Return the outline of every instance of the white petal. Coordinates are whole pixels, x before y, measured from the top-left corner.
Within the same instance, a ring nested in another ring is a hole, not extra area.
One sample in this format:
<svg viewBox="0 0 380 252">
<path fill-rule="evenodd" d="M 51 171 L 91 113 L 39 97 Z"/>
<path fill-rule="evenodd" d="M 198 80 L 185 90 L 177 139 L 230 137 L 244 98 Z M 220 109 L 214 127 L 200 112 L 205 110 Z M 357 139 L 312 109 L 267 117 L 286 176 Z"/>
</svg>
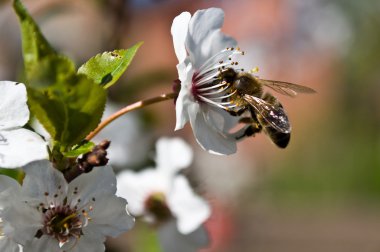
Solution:
<svg viewBox="0 0 380 252">
<path fill-rule="evenodd" d="M 17 201 L 20 199 L 18 198 L 13 201 L 11 206 L 7 207 L 2 213 L 2 217 L 4 225 L 4 229 L 3 230 L 5 235 L 11 238 L 16 242 L 24 246 L 28 241 L 32 240 L 36 233 L 42 226 L 42 214 L 33 207 L 31 207 L 23 201 Z"/>
<path fill-rule="evenodd" d="M 236 144 L 236 140 L 230 137 L 224 133 L 219 131 L 214 126 L 207 122 L 207 115 L 198 111 L 202 110 L 195 105 L 189 107 L 190 121 L 193 131 L 197 141 L 201 146 L 204 149 L 209 152 L 214 154 L 225 155 L 229 155 L 235 153 L 237 149 Z"/>
<path fill-rule="evenodd" d="M 30 242 L 25 245 L 25 252 L 40 252 L 44 251 L 55 252 L 64 252 L 60 249 L 58 241 L 52 237 L 51 236 L 43 235 L 40 239 L 35 238 Z"/>
<path fill-rule="evenodd" d="M 176 66 L 178 73 L 179 79 L 181 82 L 181 86 L 182 86 L 186 87 L 189 92 L 191 89 L 192 79 L 194 71 L 194 69 L 192 64 L 190 61 L 186 60 L 185 62 L 182 62 L 176 65 Z"/>
<path fill-rule="evenodd" d="M 151 193 L 160 192 L 164 193 L 166 195 L 170 187 L 170 183 L 167 177 L 164 176 L 164 174 L 159 172 L 155 169 L 146 169 L 140 172 L 124 171 L 117 175 L 117 191 L 116 195 L 125 198 L 128 202 L 128 210 L 135 216 L 139 216 L 144 214 L 144 208 L 145 200 L 149 197 Z"/>
<path fill-rule="evenodd" d="M 181 83 L 181 88 L 178 96 L 176 102 L 176 125 L 175 130 L 182 129 L 189 120 L 188 110 L 188 106 L 189 106 L 195 102 L 191 89 L 192 89 L 192 78 L 194 71 L 191 64 L 182 63 L 177 65 L 178 72 Z"/>
<path fill-rule="evenodd" d="M 27 104 L 27 97 L 25 85 L 21 83 L 17 83 L 9 81 L 0 81 L 0 130 L 22 127 L 29 119 L 29 110 Z"/>
<path fill-rule="evenodd" d="M 24 251 L 27 252 L 63 252 L 67 251 L 74 252 L 84 252 L 88 251 L 95 252 L 104 252 L 105 248 L 104 244 L 105 238 L 101 239 L 92 239 L 86 236 L 81 236 L 79 240 L 71 242 L 65 244 L 60 248 L 57 240 L 50 236 L 44 235 L 40 239 L 35 238 L 24 247 L 28 249 Z"/>
<path fill-rule="evenodd" d="M 19 194 L 21 187 L 16 180 L 4 175 L 0 175 L 0 209 L 1 209 L 5 207 L 9 204 L 12 199 L 14 199 L 20 195 L 17 194 Z"/>
<path fill-rule="evenodd" d="M 100 234 L 106 236 L 116 237 L 125 232 L 131 229 L 134 225 L 134 218 L 130 216 L 126 210 L 126 206 L 127 202 L 125 199 L 117 197 L 114 195 L 109 195 L 98 198 L 92 203 L 93 209 L 89 214 L 91 220 L 86 228 L 83 229 L 84 235 L 86 236 L 88 232 Z"/>
<path fill-rule="evenodd" d="M 156 142 L 157 159 L 156 157 L 157 168 L 161 171 L 168 173 L 170 175 L 174 174 L 180 170 L 187 167 L 191 164 L 193 157 L 193 153 L 191 148 L 185 141 L 180 138 L 161 138 Z"/>
<path fill-rule="evenodd" d="M 89 239 L 85 234 L 83 237 L 82 235 L 78 242 L 71 250 L 66 250 L 69 252 L 84 252 L 88 251 L 95 252 L 103 252 L 105 251 L 105 247 L 104 243 L 105 239 L 99 240 Z M 64 252 L 66 251 L 62 251 L 60 252 Z"/>
<path fill-rule="evenodd" d="M 236 45 L 236 41 L 232 38 L 222 34 L 220 31 L 224 21 L 224 14 L 223 10 L 216 8 L 209 8 L 209 9 L 197 11 L 191 19 L 189 25 L 189 33 L 186 39 L 186 46 L 190 55 L 191 61 L 197 70 L 205 61 L 218 52 L 227 47 L 233 47 Z"/>
<path fill-rule="evenodd" d="M 39 135 L 29 130 L 20 128 L 20 129 L 11 130 L 7 131 L 0 131 L 0 167 L 9 168 L 17 168 L 22 166 L 32 161 L 44 159 L 48 159 L 47 145 Z"/>
<path fill-rule="evenodd" d="M 225 132 L 226 135 L 228 135 L 228 132 L 233 128 L 238 125 L 239 121 L 239 117 L 235 116 L 231 116 L 229 113 L 224 110 L 211 106 L 204 106 L 203 109 L 204 114 L 208 124 L 211 125 L 221 132 Z"/>
<path fill-rule="evenodd" d="M 29 124 L 35 132 L 42 136 L 45 140 L 45 142 L 49 143 L 50 146 L 52 146 L 54 141 L 51 137 L 47 130 L 44 127 L 38 120 L 36 117 L 33 117 L 29 123 Z"/>
<path fill-rule="evenodd" d="M 23 182 L 22 191 L 24 196 L 30 197 L 29 204 L 43 202 L 47 204 L 52 204 L 50 203 L 58 204 L 63 201 L 66 196 L 67 190 L 67 183 L 62 173 L 53 167 L 51 162 L 47 160 L 41 160 L 30 163 L 24 167 L 24 169 L 26 176 Z M 36 199 L 33 202 L 32 199 Z"/>
<path fill-rule="evenodd" d="M 188 93 L 187 90 L 181 91 L 186 88 L 182 87 L 181 86 L 181 90 L 177 98 L 176 103 L 176 123 L 175 130 L 177 130 L 182 129 L 189 120 L 188 107 L 189 104 L 191 103 L 189 91 Z"/>
<path fill-rule="evenodd" d="M 20 252 L 20 248 L 18 244 L 12 240 L 6 237 L 0 237 L 0 251 L 9 252 Z"/>
<path fill-rule="evenodd" d="M 69 184 L 68 197 L 68 202 L 71 202 L 72 206 L 76 205 L 79 199 L 81 200 L 81 204 L 85 204 L 90 201 L 91 201 L 93 197 L 100 198 L 104 195 L 111 195 L 116 193 L 116 178 L 111 166 L 103 166 L 94 168 L 91 172 L 87 173 L 81 175 L 75 179 Z M 77 190 L 79 192 L 76 194 L 73 192 Z"/>
<path fill-rule="evenodd" d="M 187 235 L 182 234 L 178 232 L 176 225 L 175 220 L 171 220 L 164 224 L 159 227 L 158 232 L 159 239 L 162 251 L 169 252 L 179 252 L 177 251 L 186 252 L 194 252 L 199 251 L 199 249 L 203 248 L 208 245 L 209 240 L 208 239 L 208 235 L 206 231 L 203 226 L 199 227 L 198 229 L 191 233 Z"/>
<path fill-rule="evenodd" d="M 194 231 L 199 227 L 210 217 L 211 211 L 209 206 L 206 201 L 194 193 L 185 177 L 180 175 L 175 178 L 171 192 L 168 197 L 168 203 L 173 213 L 177 219 L 177 223 L 178 229 L 182 234 L 188 234 Z"/>
<path fill-rule="evenodd" d="M 188 27 L 191 16 L 192 15 L 188 12 L 184 12 L 174 18 L 173 23 L 171 29 L 171 33 L 173 37 L 173 41 L 175 52 L 177 56 L 179 62 L 183 62 L 185 59 L 187 55 L 185 44 L 186 38 L 188 31 Z"/>
</svg>

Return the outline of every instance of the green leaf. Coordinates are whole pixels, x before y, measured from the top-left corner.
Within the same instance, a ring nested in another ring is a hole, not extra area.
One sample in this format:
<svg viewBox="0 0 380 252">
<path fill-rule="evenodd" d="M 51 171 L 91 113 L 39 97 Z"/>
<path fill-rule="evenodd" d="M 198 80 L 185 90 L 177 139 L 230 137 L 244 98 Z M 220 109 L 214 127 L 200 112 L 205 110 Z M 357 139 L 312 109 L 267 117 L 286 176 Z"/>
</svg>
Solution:
<svg viewBox="0 0 380 252">
<path fill-rule="evenodd" d="M 162 252 L 158 237 L 157 231 L 150 226 L 146 223 L 139 220 L 136 220 L 136 224 L 134 228 L 129 234 L 131 237 L 130 242 L 131 251 L 157 252 Z"/>
<path fill-rule="evenodd" d="M 64 149 L 80 142 L 85 138 L 87 134 L 93 130 L 99 123 L 103 113 L 106 101 L 106 93 L 104 89 L 82 75 L 78 76 L 74 75 L 69 79 L 55 84 L 46 88 L 32 88 L 28 87 L 28 96 L 30 107 L 32 111 L 50 134 L 54 140 L 58 141 Z"/>
<path fill-rule="evenodd" d="M 95 144 L 92 142 L 84 142 L 83 144 L 74 146 L 70 151 L 64 153 L 65 156 L 69 158 L 75 158 L 82 154 L 84 154 L 90 152 L 94 148 Z"/>
<path fill-rule="evenodd" d="M 106 99 L 106 91 L 92 80 L 83 75 L 77 75 L 73 61 L 62 55 L 58 54 L 50 45 L 43 35 L 35 22 L 19 0 L 15 0 L 13 4 L 15 10 L 20 20 L 22 37 L 23 41 L 22 43 L 28 94 L 28 101 L 30 109 L 56 142 L 64 150 L 68 150 L 70 146 L 77 144 L 83 140 L 99 123 L 104 110 Z"/>
<path fill-rule="evenodd" d="M 21 26 L 22 40 L 23 55 L 24 59 L 24 63 L 26 74 L 28 80 L 35 79 L 37 83 L 39 79 L 34 76 L 33 77 L 33 73 L 37 73 L 36 68 L 38 69 L 40 63 L 44 58 L 49 57 L 50 59 L 54 59 L 51 63 L 50 69 L 54 71 L 50 74 L 52 75 L 58 71 L 58 69 L 64 69 L 70 73 L 75 71 L 74 64 L 69 59 L 62 55 L 58 55 L 56 51 L 55 51 L 44 37 L 41 32 L 38 26 L 29 14 L 23 5 L 20 0 L 16 0 L 13 2 L 13 6 L 19 18 Z"/>
<path fill-rule="evenodd" d="M 115 50 L 111 52 L 106 52 L 97 55 L 89 60 L 79 68 L 78 72 L 85 75 L 96 83 L 104 87 L 104 88 L 108 88 L 114 84 L 118 80 L 128 67 L 140 46 L 143 44 L 140 42 L 128 49 Z"/>
<path fill-rule="evenodd" d="M 0 175 L 3 175 L 8 176 L 16 180 L 20 183 L 21 183 L 23 179 L 25 174 L 24 173 L 22 169 L 12 169 L 0 168 Z"/>
</svg>

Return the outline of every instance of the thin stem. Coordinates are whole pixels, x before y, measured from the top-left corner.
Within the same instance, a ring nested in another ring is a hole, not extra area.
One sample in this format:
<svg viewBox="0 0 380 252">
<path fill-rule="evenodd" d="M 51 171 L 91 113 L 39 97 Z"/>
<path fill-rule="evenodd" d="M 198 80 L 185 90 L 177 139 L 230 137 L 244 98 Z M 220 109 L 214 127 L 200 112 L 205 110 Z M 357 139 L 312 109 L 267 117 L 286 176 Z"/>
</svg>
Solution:
<svg viewBox="0 0 380 252">
<path fill-rule="evenodd" d="M 110 123 L 119 117 L 127 113 L 137 109 L 142 108 L 149 105 L 160 102 L 175 98 L 178 95 L 174 93 L 169 93 L 167 94 L 163 94 L 159 96 L 152 98 L 136 102 L 125 107 L 110 116 L 99 124 L 97 128 L 89 134 L 86 138 L 86 140 L 90 140 L 95 136 L 105 127 Z"/>
</svg>

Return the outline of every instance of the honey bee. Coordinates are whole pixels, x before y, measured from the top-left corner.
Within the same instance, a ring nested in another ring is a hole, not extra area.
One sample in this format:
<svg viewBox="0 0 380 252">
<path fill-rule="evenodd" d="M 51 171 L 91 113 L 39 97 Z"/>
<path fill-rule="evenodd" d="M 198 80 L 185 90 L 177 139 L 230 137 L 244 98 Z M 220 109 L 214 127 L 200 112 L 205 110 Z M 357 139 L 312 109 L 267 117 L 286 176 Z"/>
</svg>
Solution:
<svg viewBox="0 0 380 252">
<path fill-rule="evenodd" d="M 267 92 L 264 92 L 264 87 L 267 87 L 281 94 L 294 97 L 299 93 L 316 93 L 313 89 L 303 86 L 287 82 L 261 79 L 254 76 L 250 73 L 244 72 L 238 72 L 231 68 L 227 68 L 221 72 L 220 77 L 223 81 L 231 84 L 231 89 L 235 93 L 229 97 L 229 101 L 233 103 L 235 107 L 228 110 L 231 115 L 237 116 L 241 116 L 240 122 L 249 125 L 242 136 L 236 137 L 239 139 L 248 136 L 252 136 L 262 131 L 266 133 L 274 144 L 281 148 L 285 148 L 288 144 L 290 140 L 291 128 L 287 115 L 282 105 L 274 96 Z M 248 113 L 248 116 L 242 116 L 244 113 Z"/>
</svg>

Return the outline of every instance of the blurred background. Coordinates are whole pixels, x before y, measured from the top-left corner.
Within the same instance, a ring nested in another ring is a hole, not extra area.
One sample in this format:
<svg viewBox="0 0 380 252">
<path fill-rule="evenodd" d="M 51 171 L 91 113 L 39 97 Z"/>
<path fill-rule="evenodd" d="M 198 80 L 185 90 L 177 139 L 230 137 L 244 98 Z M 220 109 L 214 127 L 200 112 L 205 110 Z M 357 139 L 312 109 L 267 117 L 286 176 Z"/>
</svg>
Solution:
<svg viewBox="0 0 380 252">
<path fill-rule="evenodd" d="M 263 133 L 239 143 L 237 154 L 225 157 L 208 154 L 196 144 L 190 127 L 174 133 L 175 118 L 174 103 L 169 101 L 129 114 L 113 124 L 99 137 L 114 140 L 110 158 L 117 169 L 141 169 L 152 163 L 155 140 L 161 136 L 181 136 L 194 147 L 195 161 L 186 172 L 197 190 L 209 200 L 213 208 L 213 214 L 207 225 L 212 241 L 210 247 L 201 252 L 229 251 L 250 252 L 304 251 L 347 252 L 353 251 L 380 252 L 380 15 L 380 2 L 349 0 L 218 0 L 65 0 L 24 0 L 25 4 L 40 25 L 43 32 L 54 47 L 76 61 L 78 66 L 97 53 L 118 48 L 127 48 L 139 41 L 145 42 L 121 81 L 110 89 L 109 97 L 113 104 L 108 108 L 107 113 L 135 101 L 170 92 L 173 80 L 177 78 L 176 63 L 170 30 L 173 18 L 184 10 L 193 13 L 197 10 L 214 6 L 223 8 L 225 12 L 224 32 L 235 37 L 246 54 L 240 63 L 248 69 L 259 66 L 259 77 L 297 83 L 317 90 L 317 94 L 300 96 L 293 98 L 277 95 L 288 113 L 292 126 L 291 142 L 285 150 L 279 150 Z M 8 0 L 0 0 L 0 80 L 18 80 L 22 71 L 22 59 L 20 33 L 16 17 Z M 108 241 L 108 251 L 157 252 L 155 232 L 139 223 L 135 228 L 124 236 Z"/>
</svg>

